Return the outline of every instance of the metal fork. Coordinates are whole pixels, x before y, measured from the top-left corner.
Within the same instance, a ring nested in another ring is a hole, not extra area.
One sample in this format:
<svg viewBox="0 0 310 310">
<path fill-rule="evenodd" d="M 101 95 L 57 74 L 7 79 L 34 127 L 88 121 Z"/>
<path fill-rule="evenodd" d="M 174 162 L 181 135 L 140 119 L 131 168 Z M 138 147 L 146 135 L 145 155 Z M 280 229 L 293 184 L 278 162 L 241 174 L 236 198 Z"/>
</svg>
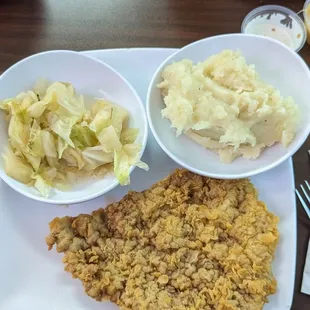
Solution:
<svg viewBox="0 0 310 310">
<path fill-rule="evenodd" d="M 300 186 L 301 189 L 308 202 L 308 206 L 307 204 L 302 196 L 298 190 L 299 189 L 295 189 L 296 194 L 300 201 L 303 207 L 309 218 L 310 220 L 310 186 L 308 182 L 309 181 L 305 181 L 305 187 L 302 183 Z"/>
</svg>

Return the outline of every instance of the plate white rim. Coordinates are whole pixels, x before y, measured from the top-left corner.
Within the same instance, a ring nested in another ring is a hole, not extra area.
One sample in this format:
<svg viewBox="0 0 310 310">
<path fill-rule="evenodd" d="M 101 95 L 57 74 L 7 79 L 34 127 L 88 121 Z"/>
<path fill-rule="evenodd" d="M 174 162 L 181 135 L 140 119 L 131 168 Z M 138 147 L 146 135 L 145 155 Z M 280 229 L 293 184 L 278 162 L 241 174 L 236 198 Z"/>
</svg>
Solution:
<svg viewBox="0 0 310 310">
<path fill-rule="evenodd" d="M 293 205 L 292 208 L 294 215 L 294 222 L 293 220 L 294 225 L 291 227 L 293 232 L 295 233 L 295 236 L 297 236 L 297 232 L 296 228 L 297 226 L 297 222 L 296 201 L 294 191 L 295 186 L 294 171 L 293 167 L 292 158 L 287 159 L 287 164 L 289 167 L 290 175 L 291 177 L 289 181 L 290 187 L 290 191 L 291 195 L 290 196 L 292 200 Z M 293 279 L 293 283 L 291 284 L 293 288 L 291 292 L 290 303 L 285 309 L 290 309 L 290 307 L 292 304 L 294 293 L 295 271 L 296 265 L 297 245 L 296 238 L 294 238 L 294 244 L 295 242 L 294 248 L 295 254 L 292 258 L 292 261 L 294 266 L 295 267 L 290 269 L 290 273 L 292 273 L 292 275 L 289 279 Z M 100 54 L 102 52 L 110 53 L 108 52 L 114 52 L 113 48 L 108 50 L 100 50 Z M 96 51 L 89 51 L 90 56 L 94 56 L 94 55 L 99 52 L 95 50 Z M 1 216 L 1 209 L 2 205 L 1 204 L 3 200 L 3 202 L 5 201 L 0 198 L 0 214 Z M 154 50 L 151 48 L 141 48 L 141 50 Z M 89 213 L 89 209 L 84 209 L 84 212 Z M 1 227 L 1 221 L 3 225 L 4 224 L 0 217 L 0 229 Z M 117 51 L 125 50 L 127 49 L 117 49 Z M 135 49 L 130 49 L 133 50 L 139 50 L 139 48 L 133 48 Z M 62 260 L 58 257 L 59 261 L 60 264 Z M 171 49 L 171 53 L 172 51 L 176 49 Z M 2 309 L 1 306 L 0 304 L 0 309 Z M 160 50 L 160 48 L 157 49 Z M 85 53 L 87 53 L 86 50 Z M 164 49 L 167 50 L 169 49 Z M 32 308 L 35 309 L 37 308 Z"/>
</svg>

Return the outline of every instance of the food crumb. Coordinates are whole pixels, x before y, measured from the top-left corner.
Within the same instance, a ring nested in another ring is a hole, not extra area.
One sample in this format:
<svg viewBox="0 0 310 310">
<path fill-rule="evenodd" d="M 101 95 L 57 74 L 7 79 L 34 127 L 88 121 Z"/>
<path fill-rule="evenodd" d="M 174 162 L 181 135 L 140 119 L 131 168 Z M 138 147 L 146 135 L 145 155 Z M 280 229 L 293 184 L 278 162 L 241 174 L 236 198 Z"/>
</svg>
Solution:
<svg viewBox="0 0 310 310">
<path fill-rule="evenodd" d="M 272 28 L 272 31 L 275 32 L 277 30 L 274 28 Z"/>
<path fill-rule="evenodd" d="M 301 36 L 300 32 L 298 35 L 297 33 L 297 38 L 300 38 Z"/>
</svg>

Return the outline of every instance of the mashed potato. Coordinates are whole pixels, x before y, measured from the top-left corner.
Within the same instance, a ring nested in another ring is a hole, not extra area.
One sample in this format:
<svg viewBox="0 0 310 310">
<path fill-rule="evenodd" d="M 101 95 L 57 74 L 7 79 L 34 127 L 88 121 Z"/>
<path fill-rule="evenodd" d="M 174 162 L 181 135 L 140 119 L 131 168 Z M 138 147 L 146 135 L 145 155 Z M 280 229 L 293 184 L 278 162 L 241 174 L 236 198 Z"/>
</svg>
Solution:
<svg viewBox="0 0 310 310">
<path fill-rule="evenodd" d="M 279 142 L 285 147 L 294 139 L 299 117 L 298 108 L 291 97 L 282 97 L 279 91 L 261 80 L 253 65 L 247 65 L 245 59 L 240 52 L 225 50 L 219 54 L 211 56 L 203 62 L 196 65 L 191 61 L 186 59 L 167 66 L 162 73 L 163 80 L 158 86 L 162 91 L 166 107 L 162 111 L 162 116 L 170 120 L 172 127 L 176 129 L 176 136 L 184 133 L 192 139 L 205 147 L 218 153 L 222 162 L 228 163 L 240 156 L 250 159 L 254 159 L 258 157 L 264 148 Z"/>
</svg>

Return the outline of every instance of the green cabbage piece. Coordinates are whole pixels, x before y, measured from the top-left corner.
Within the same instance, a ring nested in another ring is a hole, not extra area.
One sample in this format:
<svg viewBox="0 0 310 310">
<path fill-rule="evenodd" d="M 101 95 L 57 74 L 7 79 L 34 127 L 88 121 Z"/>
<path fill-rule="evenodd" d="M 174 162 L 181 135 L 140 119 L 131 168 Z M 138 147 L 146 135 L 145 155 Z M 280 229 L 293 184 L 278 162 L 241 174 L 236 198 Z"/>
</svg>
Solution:
<svg viewBox="0 0 310 310">
<path fill-rule="evenodd" d="M 4 165 L 6 174 L 16 180 L 25 184 L 29 184 L 32 180 L 31 176 L 34 172 L 33 168 L 24 160 L 20 157 L 15 155 L 12 149 L 9 147 L 3 155 Z"/>
<path fill-rule="evenodd" d="M 111 124 L 114 128 L 119 138 L 124 124 L 125 122 L 125 125 L 129 117 L 128 111 L 123 108 L 119 106 L 113 105 L 112 112 L 111 120 Z"/>
<path fill-rule="evenodd" d="M 50 157 L 57 158 L 57 154 L 55 137 L 54 137 L 52 133 L 46 130 L 42 130 L 41 133 L 41 138 L 42 146 L 45 156 Z"/>
<path fill-rule="evenodd" d="M 58 137 L 57 144 L 57 148 L 58 158 L 61 159 L 64 151 L 68 146 L 68 144 L 64 139 L 59 136 Z"/>
<path fill-rule="evenodd" d="M 121 150 L 117 151 L 114 152 L 114 173 L 116 176 L 118 180 L 121 185 L 128 185 L 130 182 L 130 170 L 131 166 L 137 166 L 147 171 L 149 169 L 148 165 L 143 162 L 138 160 L 140 151 L 141 150 L 141 146 L 137 144 L 128 144 L 123 146 Z"/>
<path fill-rule="evenodd" d="M 22 150 L 26 149 L 28 141 L 28 139 L 30 131 L 30 124 L 24 124 L 20 117 L 16 115 L 12 115 L 10 121 L 8 131 L 8 133 L 10 140 L 11 145 L 15 148 Z"/>
<path fill-rule="evenodd" d="M 69 146 L 69 147 L 65 149 L 62 155 L 62 157 L 67 163 L 70 167 L 76 167 L 80 170 L 84 167 L 85 163 L 80 150 L 76 149 L 73 149 L 73 148 Z"/>
<path fill-rule="evenodd" d="M 51 130 L 66 141 L 72 148 L 76 148 L 73 142 L 70 137 L 73 126 L 75 125 L 78 119 L 74 116 L 70 117 L 65 117 L 61 118 L 56 115 L 57 114 L 50 113 L 48 120 Z"/>
<path fill-rule="evenodd" d="M 101 110 L 97 112 L 92 121 L 90 122 L 89 127 L 93 132 L 98 133 L 103 129 L 106 127 L 110 126 L 112 122 L 111 121 L 112 109 L 110 106 L 106 106 L 101 109 Z"/>
<path fill-rule="evenodd" d="M 52 186 L 46 182 L 46 181 L 41 175 L 37 174 L 33 174 L 32 177 L 35 181 L 34 185 L 40 193 L 44 198 L 48 198 L 49 195 L 52 188 Z"/>
<path fill-rule="evenodd" d="M 27 111 L 26 111 L 29 117 L 34 118 L 39 118 L 43 114 L 47 107 L 49 103 L 48 101 L 40 101 L 36 102 L 27 108 Z"/>
<path fill-rule="evenodd" d="M 34 156 L 27 152 L 23 151 L 22 152 L 22 153 L 25 158 L 30 165 L 31 163 L 31 165 L 35 171 L 38 171 L 40 167 L 41 161 L 41 157 L 37 156 Z"/>
<path fill-rule="evenodd" d="M 85 169 L 89 171 L 94 170 L 98 167 L 105 164 L 112 163 L 114 159 L 114 152 L 105 152 L 102 147 L 103 146 L 97 146 L 85 148 L 82 152 L 82 155 L 85 161 Z"/>
<path fill-rule="evenodd" d="M 8 99 L 1 100 L 0 103 L 0 109 L 4 110 L 5 112 L 13 114 L 11 109 L 12 103 L 14 100 L 14 98 L 6 98 Z"/>
<path fill-rule="evenodd" d="M 45 94 L 44 100 L 50 101 L 53 103 L 50 107 L 50 110 L 56 113 L 56 114 L 69 117 L 74 116 L 78 118 L 78 119 L 82 118 L 86 111 L 84 104 L 84 100 L 83 96 L 76 96 L 73 88 L 71 84 L 65 83 L 55 82 L 48 87 L 46 91 L 46 96 Z"/>
<path fill-rule="evenodd" d="M 122 146 L 116 131 L 114 127 L 112 125 L 108 127 L 101 130 L 99 134 L 97 134 L 97 137 L 100 143 L 103 148 L 107 153 L 121 150 Z"/>
<path fill-rule="evenodd" d="M 31 129 L 30 129 L 28 142 L 26 148 L 26 150 L 30 155 L 39 157 L 40 158 L 44 156 L 44 153 L 42 145 L 41 133 L 41 129 L 39 125 L 35 119 L 34 118 L 32 125 Z"/>
<path fill-rule="evenodd" d="M 87 147 L 91 147 L 97 145 L 98 143 L 96 136 L 93 131 L 92 132 L 88 126 L 83 126 L 80 124 L 75 124 L 72 128 L 71 134 L 70 137 L 76 147 L 80 149 L 83 149 Z"/>
<path fill-rule="evenodd" d="M 137 138 L 139 131 L 139 129 L 135 128 L 124 128 L 121 133 L 120 140 L 123 145 L 125 144 L 129 144 L 134 143 Z"/>
<path fill-rule="evenodd" d="M 33 88 L 33 90 L 37 95 L 39 100 L 43 99 L 46 93 L 47 89 L 49 85 L 49 81 L 46 79 L 40 78 L 35 84 Z"/>
<path fill-rule="evenodd" d="M 59 97 L 58 100 L 59 105 L 68 111 L 70 116 L 75 116 L 79 118 L 81 118 L 84 114 L 86 111 L 86 110 L 84 106 L 84 101 L 83 96 L 81 96 L 73 98 L 68 96 L 69 97 Z"/>
</svg>

